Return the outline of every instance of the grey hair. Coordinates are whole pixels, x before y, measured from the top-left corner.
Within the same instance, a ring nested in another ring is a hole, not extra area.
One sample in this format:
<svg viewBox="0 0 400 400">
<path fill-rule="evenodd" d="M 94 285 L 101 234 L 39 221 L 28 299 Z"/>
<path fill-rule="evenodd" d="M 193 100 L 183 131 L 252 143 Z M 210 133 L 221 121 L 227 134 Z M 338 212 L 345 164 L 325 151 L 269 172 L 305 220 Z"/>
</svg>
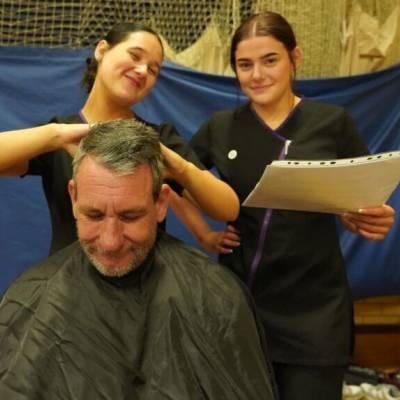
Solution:
<svg viewBox="0 0 400 400">
<path fill-rule="evenodd" d="M 153 187 L 152 192 L 154 200 L 158 199 L 163 181 L 163 164 L 158 133 L 151 127 L 143 123 L 133 119 L 117 120 L 97 123 L 91 127 L 87 136 L 82 139 L 72 162 L 73 170 L 73 178 L 75 181 L 82 161 L 86 156 L 90 155 L 99 163 L 111 171 L 119 175 L 128 175 L 134 173 L 137 168 L 147 163 L 151 169 L 153 180 Z"/>
</svg>

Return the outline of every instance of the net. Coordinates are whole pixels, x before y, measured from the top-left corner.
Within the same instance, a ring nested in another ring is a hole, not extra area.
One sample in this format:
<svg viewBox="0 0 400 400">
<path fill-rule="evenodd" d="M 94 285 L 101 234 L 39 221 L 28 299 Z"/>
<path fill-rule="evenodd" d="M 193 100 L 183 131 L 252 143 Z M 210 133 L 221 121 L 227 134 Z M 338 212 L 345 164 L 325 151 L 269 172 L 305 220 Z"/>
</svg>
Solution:
<svg viewBox="0 0 400 400">
<path fill-rule="evenodd" d="M 346 16 L 354 4 L 355 0 L 264 0 L 160 0 L 156 1 L 132 0 L 51 0 L 0 0 L 0 46 L 23 46 L 68 47 L 76 48 L 93 46 L 117 23 L 123 21 L 144 21 L 162 35 L 165 45 L 167 58 L 187 66 L 204 71 L 225 74 L 232 74 L 229 64 L 229 44 L 232 33 L 242 20 L 255 12 L 266 10 L 276 11 L 284 15 L 293 26 L 299 43 L 304 51 L 304 61 L 297 76 L 302 77 L 336 76 L 339 72 L 342 34 Z M 399 0 L 359 0 L 364 10 L 383 21 Z"/>
<path fill-rule="evenodd" d="M 176 51 L 182 51 L 196 41 L 210 21 L 217 14 L 221 27 L 230 19 L 223 16 L 226 12 L 222 10 L 223 1 L 198 0 L 158 1 L 143 1 L 139 0 L 127 1 L 106 0 L 100 1 L 96 0 L 74 1 L 0 0 L 0 44 L 4 46 L 18 45 L 56 47 L 84 47 L 93 45 L 118 22 L 138 20 L 145 22 L 160 32 L 172 48 Z"/>
</svg>

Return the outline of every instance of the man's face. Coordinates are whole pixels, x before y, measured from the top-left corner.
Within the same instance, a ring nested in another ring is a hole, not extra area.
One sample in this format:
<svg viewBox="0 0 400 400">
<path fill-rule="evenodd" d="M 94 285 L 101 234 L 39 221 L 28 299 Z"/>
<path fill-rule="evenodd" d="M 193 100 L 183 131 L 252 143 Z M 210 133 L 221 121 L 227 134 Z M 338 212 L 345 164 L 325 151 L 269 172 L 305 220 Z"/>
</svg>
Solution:
<svg viewBox="0 0 400 400">
<path fill-rule="evenodd" d="M 95 267 L 105 276 L 123 276 L 135 269 L 144 261 L 152 247 L 156 238 L 157 224 L 165 218 L 168 200 L 168 187 L 164 184 L 159 197 L 155 202 L 152 195 L 152 177 L 151 170 L 148 164 L 142 165 L 132 174 L 124 176 L 119 176 L 100 165 L 91 156 L 86 156 L 82 161 L 76 177 L 76 182 L 70 180 L 69 185 L 69 190 L 72 202 L 74 215 L 77 221 L 78 236 L 83 248 Z"/>
</svg>

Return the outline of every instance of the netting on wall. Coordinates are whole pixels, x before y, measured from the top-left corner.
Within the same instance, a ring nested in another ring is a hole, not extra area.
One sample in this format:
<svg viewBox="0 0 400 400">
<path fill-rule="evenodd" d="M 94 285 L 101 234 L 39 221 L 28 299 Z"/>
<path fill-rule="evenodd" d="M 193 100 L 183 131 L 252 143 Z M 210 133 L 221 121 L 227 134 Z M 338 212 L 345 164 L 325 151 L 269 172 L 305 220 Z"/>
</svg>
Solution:
<svg viewBox="0 0 400 400">
<path fill-rule="evenodd" d="M 294 29 L 299 46 L 303 49 L 303 57 L 299 72 L 299 76 L 333 76 L 337 75 L 338 62 L 341 52 L 340 34 L 346 17 L 346 0 L 324 1 L 278 0 L 258 0 L 255 11 L 260 11 L 264 9 L 270 9 L 284 15 Z"/>
<path fill-rule="evenodd" d="M 80 47 L 91 46 L 109 30 L 116 22 L 130 20 L 139 15 L 145 17 L 148 13 L 148 3 L 137 1 L 114 1 L 108 0 L 98 1 L 88 0 L 84 1 L 74 0 L 54 0 L 50 1 L 24 0 L 0 0 L 0 44 L 8 46 L 14 45 L 60 47 Z"/>
<path fill-rule="evenodd" d="M 222 30 L 231 30 L 229 26 L 232 22 L 230 11 L 225 8 L 226 4 L 232 2 L 208 0 L 180 0 L 174 1 L 166 0 L 154 1 L 132 0 L 128 1 L 108 0 L 50 0 L 0 0 L 0 45 L 18 45 L 60 47 L 80 47 L 91 46 L 95 43 L 116 23 L 122 21 L 144 21 L 158 30 L 175 51 L 182 51 L 196 41 L 210 22 L 211 18 L 217 19 Z M 250 13 L 250 7 L 242 6 L 242 8 Z"/>
<path fill-rule="evenodd" d="M 363 11 L 367 13 L 372 17 L 376 18 L 380 23 L 384 23 L 385 21 L 393 11 L 395 7 L 400 5 L 400 0 L 347 0 L 347 13 L 351 12 L 351 10 L 357 3 L 361 7 Z"/>
<path fill-rule="evenodd" d="M 340 60 L 343 53 L 343 28 L 356 3 L 360 4 L 363 10 L 383 22 L 400 0 L 208 0 L 19 0 L 0 0 L 0 46 L 92 47 L 119 21 L 143 21 L 160 33 L 163 38 L 168 59 L 202 71 L 226 74 L 232 74 L 229 64 L 229 45 L 231 36 L 234 30 L 243 19 L 255 12 L 266 10 L 276 11 L 284 15 L 293 26 L 300 45 L 304 51 L 304 61 L 298 73 L 299 77 L 337 76 L 340 72 Z"/>
</svg>

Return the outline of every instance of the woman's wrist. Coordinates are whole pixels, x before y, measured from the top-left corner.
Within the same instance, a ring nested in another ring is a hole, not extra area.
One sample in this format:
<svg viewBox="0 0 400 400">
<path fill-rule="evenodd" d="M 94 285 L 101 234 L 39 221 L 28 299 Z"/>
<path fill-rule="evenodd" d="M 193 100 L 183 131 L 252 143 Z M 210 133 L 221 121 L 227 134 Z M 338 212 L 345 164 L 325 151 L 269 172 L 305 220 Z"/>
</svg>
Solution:
<svg viewBox="0 0 400 400">
<path fill-rule="evenodd" d="M 61 125 L 56 123 L 51 123 L 46 125 L 47 134 L 47 138 L 46 151 L 53 151 L 63 147 L 64 143 L 63 138 L 63 129 Z"/>
<path fill-rule="evenodd" d="M 175 169 L 174 172 L 174 176 L 172 176 L 173 179 L 178 182 L 181 186 L 185 187 L 196 178 L 195 177 L 194 175 L 198 169 L 195 165 L 188 161 L 183 159 L 183 161 L 179 169 Z"/>
</svg>

